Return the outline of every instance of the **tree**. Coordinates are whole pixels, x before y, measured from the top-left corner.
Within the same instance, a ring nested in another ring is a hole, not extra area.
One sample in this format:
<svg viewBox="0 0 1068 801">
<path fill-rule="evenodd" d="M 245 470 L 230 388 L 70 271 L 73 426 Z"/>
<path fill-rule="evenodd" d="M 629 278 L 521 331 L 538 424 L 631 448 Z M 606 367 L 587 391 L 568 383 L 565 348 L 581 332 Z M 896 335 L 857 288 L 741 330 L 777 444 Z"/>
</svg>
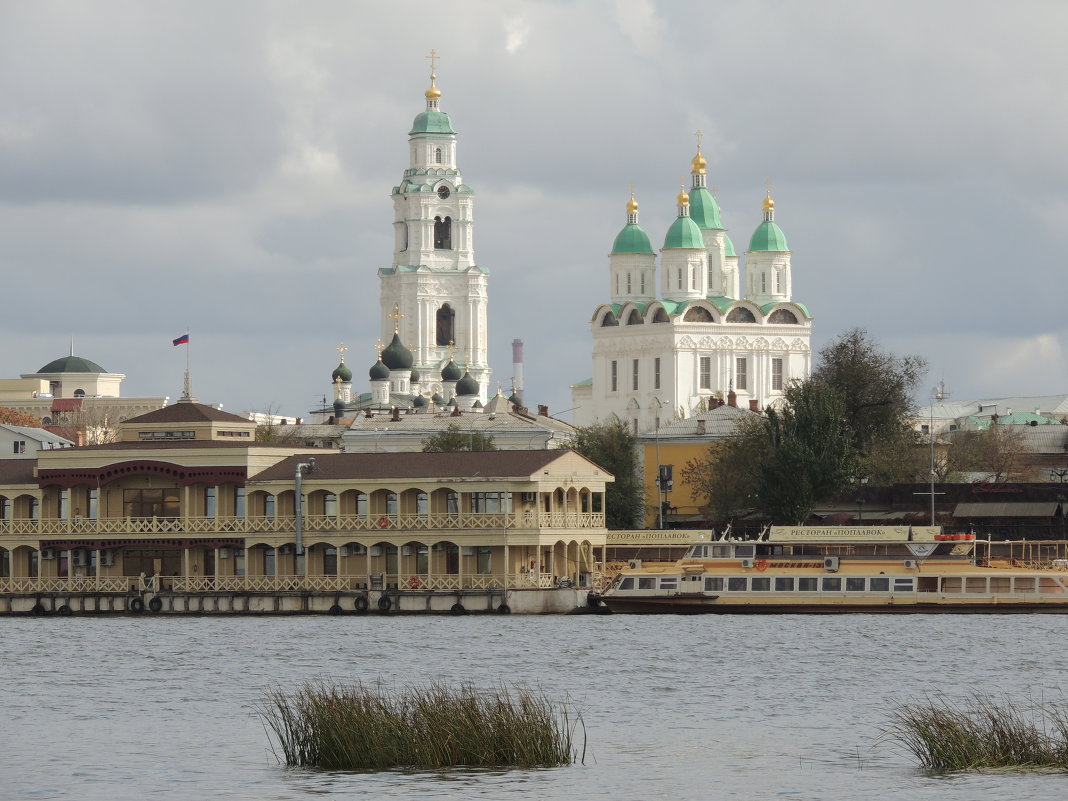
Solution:
<svg viewBox="0 0 1068 801">
<path fill-rule="evenodd" d="M 821 350 L 811 380 L 826 384 L 834 388 L 842 400 L 845 418 L 852 434 L 854 445 L 861 458 L 866 458 L 874 452 L 880 442 L 889 439 L 899 444 L 905 442 L 904 432 L 911 429 L 911 418 L 915 408 L 913 398 L 917 387 L 927 368 L 926 360 L 919 355 L 897 356 L 881 349 L 863 328 L 855 328 L 840 335 Z"/>
<path fill-rule="evenodd" d="M 445 429 L 424 439 L 422 443 L 422 452 L 455 452 L 478 451 L 493 451 L 498 450 L 492 436 L 479 432 L 463 432 L 457 423 L 450 423 Z"/>
<path fill-rule="evenodd" d="M 993 423 L 987 431 L 957 431 L 949 435 L 951 443 L 947 456 L 947 470 L 950 476 L 959 479 L 966 473 L 979 473 L 987 475 L 995 483 L 1022 480 L 1026 471 L 1023 462 L 1025 448 L 1023 434 L 1016 426 Z"/>
<path fill-rule="evenodd" d="M 691 500 L 697 502 L 706 518 L 718 521 L 728 521 L 757 505 L 756 489 L 759 478 L 759 466 L 768 453 L 768 440 L 762 419 L 755 418 L 740 425 L 736 435 L 713 442 L 702 457 L 688 461 L 680 470 L 680 482 L 689 488 Z"/>
<path fill-rule="evenodd" d="M 605 505 L 606 525 L 609 529 L 633 529 L 642 516 L 645 508 L 644 491 L 639 473 L 639 464 L 635 437 L 626 422 L 614 416 L 607 421 L 578 428 L 572 446 L 574 450 L 613 474 L 615 481 L 607 484 Z"/>
<path fill-rule="evenodd" d="M 42 425 L 41 418 L 7 407 L 0 407 L 0 424 L 14 425 L 18 426 L 38 428 Z"/>
<path fill-rule="evenodd" d="M 817 501 L 843 491 L 856 473 L 857 461 L 852 431 L 844 419 L 845 406 L 838 392 L 828 384 L 816 380 L 790 385 L 785 392 L 785 403 L 779 408 L 767 408 L 765 426 L 769 450 L 759 465 L 757 492 L 761 509 L 776 521 L 801 524 L 809 517 Z"/>
</svg>

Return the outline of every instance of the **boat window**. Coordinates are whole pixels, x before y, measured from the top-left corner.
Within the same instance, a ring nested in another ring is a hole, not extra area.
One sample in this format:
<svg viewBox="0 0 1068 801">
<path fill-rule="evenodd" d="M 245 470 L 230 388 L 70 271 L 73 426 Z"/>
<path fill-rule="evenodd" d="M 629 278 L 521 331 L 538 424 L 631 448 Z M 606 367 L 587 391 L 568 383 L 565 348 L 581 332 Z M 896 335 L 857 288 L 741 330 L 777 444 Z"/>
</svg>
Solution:
<svg viewBox="0 0 1068 801">
<path fill-rule="evenodd" d="M 817 585 L 818 581 L 816 577 L 801 577 L 797 579 L 797 590 L 801 592 L 815 592 L 817 589 Z"/>
<path fill-rule="evenodd" d="M 696 581 L 700 581 L 702 576 L 698 575 L 689 575 L 691 576 L 684 577 L 684 580 Z"/>
<path fill-rule="evenodd" d="M 938 588 L 938 578 L 933 576 L 926 577 L 918 577 L 918 591 L 923 592 L 937 592 Z"/>
<path fill-rule="evenodd" d="M 962 579 L 959 577 L 943 577 L 941 581 L 941 591 L 944 593 L 958 593 L 962 591 Z"/>
<path fill-rule="evenodd" d="M 734 592 L 746 591 L 747 579 L 744 577 L 728 577 L 728 590 Z"/>
<path fill-rule="evenodd" d="M 754 591 L 766 592 L 771 590 L 771 577 L 753 577 L 751 589 Z"/>
<path fill-rule="evenodd" d="M 649 590 L 655 589 L 656 583 L 655 577 L 638 577 L 638 589 Z"/>
<path fill-rule="evenodd" d="M 785 591 L 789 592 L 794 590 L 794 585 L 795 579 L 792 577 L 775 577 L 775 591 Z"/>
<path fill-rule="evenodd" d="M 630 590 L 634 588 L 634 577 L 626 577 L 620 582 L 619 589 L 622 590 Z"/>
<path fill-rule="evenodd" d="M 1056 578 L 1050 577 L 1042 577 L 1040 580 L 1040 593 L 1064 593 L 1064 588 Z"/>
<path fill-rule="evenodd" d="M 677 589 L 678 577 L 673 576 L 671 577 L 664 577 L 660 579 L 659 585 L 661 589 Z"/>
<path fill-rule="evenodd" d="M 722 545 L 713 545 L 711 548 L 711 556 L 714 558 L 728 558 L 730 555 L 730 546 Z"/>
<path fill-rule="evenodd" d="M 986 577 L 968 577 L 966 580 L 966 592 L 971 593 L 986 593 L 987 589 L 986 582 Z"/>
<path fill-rule="evenodd" d="M 1007 593 L 1011 592 L 1011 578 L 1004 576 L 999 576 L 995 577 L 990 577 L 990 592 L 995 593 Z"/>
<path fill-rule="evenodd" d="M 1016 577 L 1014 580 L 1014 591 L 1017 593 L 1035 593 L 1035 581 L 1034 577 Z"/>
<path fill-rule="evenodd" d="M 890 581 L 889 577 L 872 577 L 869 581 L 869 590 L 873 592 L 888 592 L 890 588 Z"/>
<path fill-rule="evenodd" d="M 723 577 L 715 576 L 717 577 L 705 577 L 704 582 L 704 590 L 710 592 L 721 592 L 723 589 Z"/>
<path fill-rule="evenodd" d="M 702 545 L 696 545 L 691 548 L 689 556 L 693 558 L 704 558 L 706 555 L 706 546 Z"/>
<path fill-rule="evenodd" d="M 740 558 L 744 558 L 753 557 L 755 554 L 755 545 L 736 545 L 734 548 L 734 556 Z"/>
<path fill-rule="evenodd" d="M 846 577 L 846 592 L 862 592 L 865 588 L 865 579 L 862 577 Z"/>
<path fill-rule="evenodd" d="M 894 578 L 894 592 L 911 592 L 914 588 L 914 580 L 911 578 Z"/>
<path fill-rule="evenodd" d="M 826 592 L 840 592 L 842 587 L 841 578 L 837 577 L 826 577 L 822 579 L 822 590 Z"/>
</svg>

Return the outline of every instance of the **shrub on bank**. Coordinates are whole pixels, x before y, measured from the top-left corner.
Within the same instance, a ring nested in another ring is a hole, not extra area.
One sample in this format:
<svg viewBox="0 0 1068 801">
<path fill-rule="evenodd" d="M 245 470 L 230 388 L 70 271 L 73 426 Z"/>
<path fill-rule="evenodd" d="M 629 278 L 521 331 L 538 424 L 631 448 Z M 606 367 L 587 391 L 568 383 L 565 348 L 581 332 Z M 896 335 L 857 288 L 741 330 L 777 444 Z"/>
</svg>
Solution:
<svg viewBox="0 0 1068 801">
<path fill-rule="evenodd" d="M 977 695 L 954 705 L 944 698 L 906 705 L 894 715 L 888 734 L 901 742 L 919 761 L 924 768 L 934 771 L 1014 770 L 1068 770 L 1068 705 L 1043 703 L 1032 700 L 1023 708 L 1008 700 L 996 701 L 985 696 Z"/>
<path fill-rule="evenodd" d="M 341 770 L 381 770 L 403 767 L 433 769 L 453 766 L 488 767 L 538 767 L 570 764 L 576 760 L 572 737 L 582 718 L 566 705 L 555 706 L 543 696 L 524 689 L 509 690 L 503 686 L 488 692 L 477 692 L 469 684 L 453 688 L 439 682 L 398 691 L 366 686 L 359 682 L 345 684 L 320 681 L 307 682 L 291 695 L 279 689 L 269 692 L 260 711 L 270 732 L 274 733 L 286 765 Z"/>
</svg>

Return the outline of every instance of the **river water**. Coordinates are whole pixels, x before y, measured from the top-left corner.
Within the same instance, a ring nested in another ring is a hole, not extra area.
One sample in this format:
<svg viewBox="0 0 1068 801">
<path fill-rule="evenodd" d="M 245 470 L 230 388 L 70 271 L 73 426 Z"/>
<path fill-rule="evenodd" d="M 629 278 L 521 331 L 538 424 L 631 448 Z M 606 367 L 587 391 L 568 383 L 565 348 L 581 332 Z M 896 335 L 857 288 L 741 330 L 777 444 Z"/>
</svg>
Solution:
<svg viewBox="0 0 1068 801">
<path fill-rule="evenodd" d="M 115 801 L 130 799 L 589 799 L 914 799 L 947 801 L 985 799 L 1065 799 L 1068 795 L 1066 775 L 924 775 L 901 749 L 880 735 L 895 707 L 932 691 L 955 697 L 978 691 L 1019 700 L 1062 698 L 1066 616 L 847 616 L 693 617 L 616 615 L 565 617 L 407 617 L 177 618 L 151 617 L 8 619 L 0 621 L 3 660 L 0 705 L 0 800 L 69 799 Z M 278 764 L 256 709 L 267 686 L 293 686 L 318 677 L 385 681 L 398 687 L 433 679 L 491 685 L 502 682 L 538 687 L 553 699 L 571 698 L 582 707 L 588 740 L 585 764 L 553 769 L 360 774 L 287 769 Z"/>
</svg>

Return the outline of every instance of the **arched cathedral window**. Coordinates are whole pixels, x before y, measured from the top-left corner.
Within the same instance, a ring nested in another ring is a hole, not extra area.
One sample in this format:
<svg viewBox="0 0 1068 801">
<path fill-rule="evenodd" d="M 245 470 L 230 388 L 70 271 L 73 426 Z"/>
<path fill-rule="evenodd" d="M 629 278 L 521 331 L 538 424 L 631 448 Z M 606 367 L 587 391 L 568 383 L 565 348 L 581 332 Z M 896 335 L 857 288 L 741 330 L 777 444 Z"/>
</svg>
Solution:
<svg viewBox="0 0 1068 801">
<path fill-rule="evenodd" d="M 439 346 L 446 346 L 455 341 L 454 327 L 455 319 L 455 310 L 446 302 L 436 313 L 436 344 Z"/>
<path fill-rule="evenodd" d="M 638 325 L 643 324 L 643 320 L 640 314 L 636 309 L 632 309 L 628 317 L 626 325 Z"/>
<path fill-rule="evenodd" d="M 446 216 L 443 220 L 441 217 L 435 217 L 434 226 L 434 243 L 435 249 L 451 249 L 451 217 Z"/>
<path fill-rule="evenodd" d="M 714 322 L 712 315 L 706 308 L 699 306 L 695 306 L 690 308 L 685 312 L 684 321 L 689 322 L 696 322 L 709 323 Z"/>
<path fill-rule="evenodd" d="M 751 310 L 744 307 L 736 307 L 730 312 L 726 318 L 727 322 L 736 323 L 755 323 L 756 319 Z"/>
<path fill-rule="evenodd" d="M 798 319 L 792 312 L 786 309 L 777 309 L 772 312 L 768 318 L 768 323 L 785 324 L 790 324 L 794 325 L 798 324 Z"/>
<path fill-rule="evenodd" d="M 437 165 L 442 163 L 442 149 L 439 147 L 434 149 L 434 161 Z"/>
</svg>

